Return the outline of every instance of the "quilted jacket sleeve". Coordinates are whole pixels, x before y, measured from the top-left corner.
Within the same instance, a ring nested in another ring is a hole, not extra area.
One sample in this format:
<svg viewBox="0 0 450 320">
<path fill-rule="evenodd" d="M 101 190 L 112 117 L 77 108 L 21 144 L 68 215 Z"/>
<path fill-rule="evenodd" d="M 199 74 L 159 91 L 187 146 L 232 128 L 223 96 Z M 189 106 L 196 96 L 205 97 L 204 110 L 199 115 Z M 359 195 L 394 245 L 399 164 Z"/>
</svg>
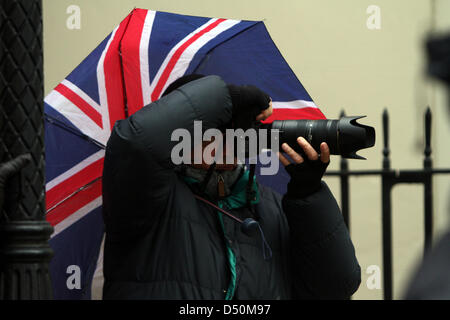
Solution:
<svg viewBox="0 0 450 320">
<path fill-rule="evenodd" d="M 355 251 L 348 231 L 339 208 L 334 197 L 326 184 L 322 182 L 321 188 L 315 193 L 303 199 L 291 199 L 285 195 L 282 200 L 282 205 L 289 224 L 290 236 L 290 258 L 293 275 L 294 297 L 302 299 L 345 299 L 350 297 L 359 287 L 361 280 L 361 270 L 355 255 Z"/>
<path fill-rule="evenodd" d="M 103 214 L 106 227 L 110 237 L 119 236 L 124 230 L 129 234 L 137 233 L 151 223 L 165 207 L 176 177 L 173 169 L 174 165 L 171 159 L 172 148 L 180 142 L 170 140 L 175 129 L 186 129 L 193 138 L 195 120 L 202 121 L 203 130 L 224 126 L 231 121 L 232 113 L 231 99 L 225 82 L 216 76 L 208 76 L 182 86 L 170 94 L 146 106 L 128 118 L 123 120 L 117 121 L 113 128 L 111 136 L 107 144 L 103 174 Z"/>
</svg>

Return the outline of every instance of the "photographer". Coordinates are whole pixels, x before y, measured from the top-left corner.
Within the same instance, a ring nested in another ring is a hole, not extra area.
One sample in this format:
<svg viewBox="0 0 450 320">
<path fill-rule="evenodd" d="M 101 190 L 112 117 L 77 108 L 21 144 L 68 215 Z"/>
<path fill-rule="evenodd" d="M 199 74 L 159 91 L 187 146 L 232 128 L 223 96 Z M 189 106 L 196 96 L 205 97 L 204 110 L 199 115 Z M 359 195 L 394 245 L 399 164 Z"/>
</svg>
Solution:
<svg viewBox="0 0 450 320">
<path fill-rule="evenodd" d="M 333 195 L 321 179 L 329 162 L 329 148 L 322 142 L 320 155 L 303 139 L 297 140 L 307 156 L 303 157 L 286 144 L 282 147 L 294 163 L 281 154 L 280 159 L 291 177 L 287 193 L 283 196 L 257 183 L 254 178 L 254 170 L 247 170 L 237 163 L 220 165 L 199 164 L 175 166 L 171 159 L 171 151 L 175 143 L 170 136 L 176 128 L 184 128 L 193 133 L 194 120 L 202 121 L 204 130 L 211 128 L 247 129 L 249 123 L 267 118 L 271 113 L 271 99 L 256 87 L 227 85 L 217 76 L 187 76 L 178 80 L 167 89 L 168 94 L 124 120 L 118 121 L 107 144 L 103 176 L 103 197 L 106 234 L 104 257 L 104 299 L 347 299 L 357 290 L 360 283 L 360 270 L 349 234 Z M 250 218 L 259 223 L 256 232 L 243 232 L 240 224 L 228 217 L 220 209 L 244 220 Z"/>
</svg>

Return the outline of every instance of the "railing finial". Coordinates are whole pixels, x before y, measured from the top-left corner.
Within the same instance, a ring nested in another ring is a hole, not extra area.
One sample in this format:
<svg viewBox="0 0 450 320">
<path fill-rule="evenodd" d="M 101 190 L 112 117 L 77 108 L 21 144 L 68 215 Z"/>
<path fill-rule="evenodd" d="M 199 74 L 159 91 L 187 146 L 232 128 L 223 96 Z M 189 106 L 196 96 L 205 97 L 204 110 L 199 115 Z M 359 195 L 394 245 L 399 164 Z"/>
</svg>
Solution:
<svg viewBox="0 0 450 320">
<path fill-rule="evenodd" d="M 383 169 L 389 169 L 390 167 L 390 161 L 389 154 L 390 156 L 389 141 L 389 115 L 386 107 L 383 111 L 382 117 L 383 121 L 383 138 L 384 143 L 383 154 Z"/>
<path fill-rule="evenodd" d="M 432 151 L 431 146 L 431 129 L 432 115 L 430 107 L 428 106 L 425 112 L 425 146 L 424 153 L 425 157 L 424 162 L 424 167 L 429 168 L 431 167 L 431 155 Z"/>
</svg>

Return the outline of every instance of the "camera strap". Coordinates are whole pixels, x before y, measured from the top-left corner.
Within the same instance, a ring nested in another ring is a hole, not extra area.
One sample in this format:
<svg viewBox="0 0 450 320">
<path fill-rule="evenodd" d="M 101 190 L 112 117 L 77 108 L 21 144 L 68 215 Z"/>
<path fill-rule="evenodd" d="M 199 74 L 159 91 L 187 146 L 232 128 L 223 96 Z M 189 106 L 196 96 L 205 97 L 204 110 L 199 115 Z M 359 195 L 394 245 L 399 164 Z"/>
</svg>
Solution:
<svg viewBox="0 0 450 320">
<path fill-rule="evenodd" d="M 257 229 L 259 230 L 262 242 L 262 248 L 264 260 L 270 260 L 272 257 L 272 251 L 264 235 L 264 233 L 259 222 L 252 218 L 247 218 L 243 220 L 228 212 L 211 202 L 205 199 L 198 195 L 194 194 L 194 197 L 203 202 L 207 204 L 232 219 L 241 224 L 241 230 L 245 233 L 250 236 Z"/>
</svg>

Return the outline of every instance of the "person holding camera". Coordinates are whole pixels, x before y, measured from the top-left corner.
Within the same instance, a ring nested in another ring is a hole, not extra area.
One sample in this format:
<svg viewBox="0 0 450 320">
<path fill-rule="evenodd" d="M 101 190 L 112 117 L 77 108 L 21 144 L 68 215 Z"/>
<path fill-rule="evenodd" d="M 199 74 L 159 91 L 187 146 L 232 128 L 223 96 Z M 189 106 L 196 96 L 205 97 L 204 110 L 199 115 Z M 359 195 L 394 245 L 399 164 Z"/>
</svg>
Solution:
<svg viewBox="0 0 450 320">
<path fill-rule="evenodd" d="M 279 158 L 291 178 L 284 196 L 258 183 L 254 177 L 255 166 L 251 165 L 249 170 L 239 163 L 214 164 L 190 164 L 174 165 L 171 159 L 171 152 L 175 142 L 170 139 L 174 129 L 184 128 L 193 133 L 194 121 L 202 121 L 203 129 L 248 129 L 254 122 L 266 119 L 272 113 L 271 98 L 256 87 L 228 85 L 218 76 L 191 75 L 180 78 L 167 88 L 164 96 L 125 119 L 116 122 L 106 148 L 103 176 L 103 214 L 106 231 L 104 255 L 103 299 L 347 299 L 360 287 L 361 270 L 355 255 L 355 251 L 336 200 L 322 178 L 330 160 L 330 152 L 326 143 L 321 143 L 320 154 L 303 138 L 297 140 L 305 154 L 300 155 L 285 143 L 281 149 L 290 157 L 280 154 Z"/>
</svg>

